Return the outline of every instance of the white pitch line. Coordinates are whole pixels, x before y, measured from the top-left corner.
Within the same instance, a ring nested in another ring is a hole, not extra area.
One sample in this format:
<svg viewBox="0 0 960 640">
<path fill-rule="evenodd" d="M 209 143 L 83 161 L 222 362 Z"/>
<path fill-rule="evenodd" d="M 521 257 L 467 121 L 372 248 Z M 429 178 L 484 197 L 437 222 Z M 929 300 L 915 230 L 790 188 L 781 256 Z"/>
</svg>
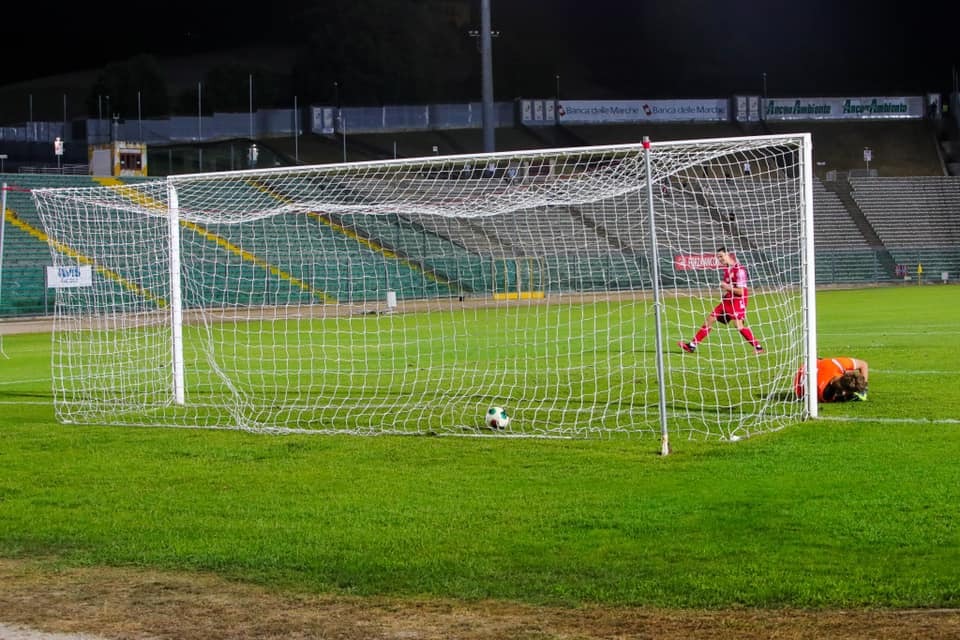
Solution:
<svg viewBox="0 0 960 640">
<path fill-rule="evenodd" d="M 821 416 L 817 419 L 827 421 L 852 422 L 869 422 L 892 423 L 921 424 L 960 424 L 960 419 L 942 418 L 889 418 L 867 417 Z"/>
<path fill-rule="evenodd" d="M 43 379 L 23 380 L 16 380 L 0 381 L 0 386 L 7 385 L 14 385 L 18 386 L 23 385 L 27 385 L 41 383 L 50 384 L 50 378 L 41 378 Z"/>
<path fill-rule="evenodd" d="M 960 375 L 960 370 L 884 370 L 870 368 L 870 374 L 876 373 L 896 375 L 944 375 L 948 376 L 953 375 Z"/>
<path fill-rule="evenodd" d="M 897 336 L 922 337 L 915 331 L 906 330 L 900 331 L 891 331 L 887 330 L 883 331 L 866 332 L 830 331 L 822 331 L 818 330 L 818 336 L 847 337 L 888 336 Z M 942 335 L 955 335 L 960 334 L 960 331 L 953 325 L 937 325 L 929 326 L 929 331 L 926 324 L 922 336 L 926 336 L 931 334 Z"/>
</svg>

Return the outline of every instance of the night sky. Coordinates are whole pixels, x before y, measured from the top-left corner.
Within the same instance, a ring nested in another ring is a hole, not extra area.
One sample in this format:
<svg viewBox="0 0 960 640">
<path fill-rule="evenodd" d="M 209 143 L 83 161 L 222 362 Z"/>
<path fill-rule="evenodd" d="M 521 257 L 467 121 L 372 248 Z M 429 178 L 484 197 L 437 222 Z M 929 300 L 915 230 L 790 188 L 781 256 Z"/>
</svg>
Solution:
<svg viewBox="0 0 960 640">
<path fill-rule="evenodd" d="M 742 0 L 491 0 L 493 28 L 502 33 L 494 43 L 494 59 L 508 51 L 522 68 L 523 48 L 533 48 L 539 56 L 548 56 L 563 81 L 566 97 L 587 97 L 599 85 L 608 89 L 602 98 L 691 97 L 761 92 L 761 75 L 766 72 L 769 95 L 893 94 L 951 90 L 954 66 L 960 63 L 960 22 L 939 3 Z M 163 57 L 260 44 L 294 44 L 305 28 L 301 15 L 305 5 L 332 5 L 338 0 L 273 0 L 268 3 L 166 2 L 152 10 L 133 9 L 120 11 L 75 2 L 43 14 L 15 14 L 25 6 L 22 2 L 5 9 L 4 47 L 7 53 L 0 86 L 40 77 L 94 68 L 144 52 Z M 549 95 L 549 75 L 532 94 Z M 107 37 L 109 32 L 134 35 Z"/>
</svg>

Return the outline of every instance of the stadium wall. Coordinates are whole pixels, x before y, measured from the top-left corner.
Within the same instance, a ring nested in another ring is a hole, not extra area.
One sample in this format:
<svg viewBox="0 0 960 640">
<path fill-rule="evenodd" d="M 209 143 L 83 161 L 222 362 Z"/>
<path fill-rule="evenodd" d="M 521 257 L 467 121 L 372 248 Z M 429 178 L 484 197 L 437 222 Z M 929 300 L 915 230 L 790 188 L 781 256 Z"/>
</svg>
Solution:
<svg viewBox="0 0 960 640">
<path fill-rule="evenodd" d="M 482 104 L 477 102 L 459 104 L 405 105 L 358 107 L 313 106 L 295 109 L 263 109 L 248 113 L 215 113 L 210 116 L 118 120 L 86 119 L 69 122 L 31 122 L 16 126 L 0 127 L 0 144 L 51 144 L 57 136 L 66 142 L 68 154 L 70 144 L 101 144 L 115 140 L 135 140 L 151 145 L 164 145 L 206 142 L 241 138 L 252 139 L 291 136 L 307 131 L 319 135 L 406 132 L 482 128 Z M 896 96 L 792 97 L 764 99 L 758 96 L 672 100 L 589 100 L 521 99 L 494 104 L 494 126 L 498 128 L 515 126 L 635 124 L 782 121 L 860 121 L 940 117 L 940 110 L 929 107 L 940 102 L 940 95 L 931 94 L 924 96 Z M 957 98 L 954 93 L 950 104 L 956 106 Z"/>
</svg>

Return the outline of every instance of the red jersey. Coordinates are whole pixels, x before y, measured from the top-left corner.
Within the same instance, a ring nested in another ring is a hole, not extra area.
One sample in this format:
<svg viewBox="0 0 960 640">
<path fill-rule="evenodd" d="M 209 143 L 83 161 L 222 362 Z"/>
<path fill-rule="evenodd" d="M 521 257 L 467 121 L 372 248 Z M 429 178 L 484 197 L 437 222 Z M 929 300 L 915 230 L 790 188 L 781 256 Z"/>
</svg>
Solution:
<svg viewBox="0 0 960 640">
<path fill-rule="evenodd" d="M 748 295 L 747 284 L 748 278 L 746 269 L 740 263 L 736 263 L 723 269 L 722 281 L 727 283 L 734 287 L 742 289 L 742 295 L 735 295 L 731 290 L 724 290 L 723 299 L 742 298 L 745 305 Z"/>
</svg>

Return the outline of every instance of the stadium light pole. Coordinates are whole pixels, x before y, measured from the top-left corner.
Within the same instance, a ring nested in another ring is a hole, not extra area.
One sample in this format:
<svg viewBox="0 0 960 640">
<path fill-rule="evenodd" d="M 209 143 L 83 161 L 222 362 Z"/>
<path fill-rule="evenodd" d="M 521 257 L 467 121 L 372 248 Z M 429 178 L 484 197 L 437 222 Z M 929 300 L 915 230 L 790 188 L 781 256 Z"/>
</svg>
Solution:
<svg viewBox="0 0 960 640">
<path fill-rule="evenodd" d="M 492 53 L 491 28 L 491 13 L 490 0 L 481 0 L 481 32 L 480 36 L 481 44 L 482 88 L 482 116 L 484 151 L 489 153 L 495 151 L 495 137 L 493 117 L 494 109 L 493 90 Z"/>
<path fill-rule="evenodd" d="M 560 74 L 555 74 L 555 87 L 554 110 L 554 116 L 555 124 L 559 125 L 559 113 L 560 91 Z"/>
<path fill-rule="evenodd" d="M 296 95 L 293 96 L 293 116 L 294 138 L 295 164 L 299 164 L 299 139 L 300 119 L 298 107 L 298 99 Z"/>
<path fill-rule="evenodd" d="M 765 115 L 767 106 L 767 72 L 762 72 L 762 96 L 760 108 L 760 119 L 765 119 Z"/>
<path fill-rule="evenodd" d="M 257 161 L 259 152 L 256 147 L 254 132 L 253 99 L 253 76 L 251 72 L 248 76 L 248 121 L 250 145 L 248 149 L 248 162 L 251 168 L 255 168 Z"/>
<path fill-rule="evenodd" d="M 202 82 L 198 82 L 198 171 L 202 171 L 202 158 L 203 154 L 202 139 Z"/>
<path fill-rule="evenodd" d="M 340 96 L 340 89 L 338 80 L 333 82 L 334 95 L 334 99 L 337 110 L 337 117 L 336 115 L 337 126 L 334 131 L 339 127 L 342 138 L 342 152 L 343 162 L 347 163 L 346 138 L 346 130 L 345 119 L 342 113 L 342 108 Z"/>
</svg>

